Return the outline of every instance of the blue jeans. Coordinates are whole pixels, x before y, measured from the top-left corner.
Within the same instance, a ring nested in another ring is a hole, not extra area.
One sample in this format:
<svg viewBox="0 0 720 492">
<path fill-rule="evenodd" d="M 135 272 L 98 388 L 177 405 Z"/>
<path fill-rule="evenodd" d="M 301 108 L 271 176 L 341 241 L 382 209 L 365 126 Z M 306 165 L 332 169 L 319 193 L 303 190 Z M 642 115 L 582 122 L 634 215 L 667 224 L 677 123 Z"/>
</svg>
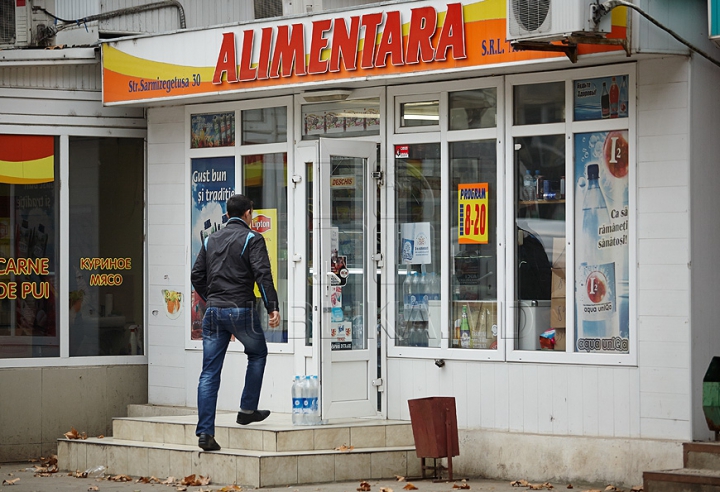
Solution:
<svg viewBox="0 0 720 492">
<path fill-rule="evenodd" d="M 215 435 L 215 415 L 223 362 L 232 334 L 244 345 L 244 351 L 248 359 L 245 382 L 239 407 L 244 410 L 257 410 L 267 356 L 267 345 L 257 312 L 251 308 L 221 308 L 211 307 L 206 310 L 203 320 L 203 365 L 198 386 L 198 423 L 195 435 L 204 434 Z"/>
</svg>

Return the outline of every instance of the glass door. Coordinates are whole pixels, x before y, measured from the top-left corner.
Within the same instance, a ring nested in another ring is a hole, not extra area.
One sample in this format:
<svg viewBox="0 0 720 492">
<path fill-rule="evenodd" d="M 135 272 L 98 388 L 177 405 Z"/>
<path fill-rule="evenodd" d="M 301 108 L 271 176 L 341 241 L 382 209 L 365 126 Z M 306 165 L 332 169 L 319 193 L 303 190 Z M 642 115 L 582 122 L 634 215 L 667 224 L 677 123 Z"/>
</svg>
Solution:
<svg viewBox="0 0 720 492">
<path fill-rule="evenodd" d="M 377 315 L 377 269 L 373 257 L 377 250 L 376 198 L 376 192 L 371 175 L 376 165 L 376 144 L 372 142 L 320 138 L 317 144 L 317 157 L 312 174 L 313 180 L 312 229 L 306 233 L 312 235 L 313 280 L 312 311 L 314 357 L 320 377 L 321 395 L 321 413 L 323 419 L 350 417 L 373 416 L 377 414 L 377 388 L 372 384 L 377 376 L 377 345 L 375 328 Z"/>
</svg>

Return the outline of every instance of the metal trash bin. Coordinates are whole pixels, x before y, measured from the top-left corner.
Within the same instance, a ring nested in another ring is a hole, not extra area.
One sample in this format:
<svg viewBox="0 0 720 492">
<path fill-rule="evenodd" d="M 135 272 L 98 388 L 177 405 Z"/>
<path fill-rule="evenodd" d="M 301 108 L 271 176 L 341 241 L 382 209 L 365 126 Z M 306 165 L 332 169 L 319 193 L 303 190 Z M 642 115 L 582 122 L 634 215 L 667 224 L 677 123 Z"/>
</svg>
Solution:
<svg viewBox="0 0 720 492">
<path fill-rule="evenodd" d="M 417 455 L 421 460 L 421 468 L 422 478 L 426 478 L 425 469 L 433 469 L 435 474 L 432 478 L 439 478 L 437 458 L 448 458 L 448 479 L 452 480 L 453 473 L 452 468 L 452 457 L 459 455 L 458 432 L 455 397 L 429 397 L 417 399 L 408 400 L 412 428 Z M 434 458 L 434 466 L 425 466 L 425 458 Z"/>
<path fill-rule="evenodd" d="M 709 429 L 715 432 L 715 440 L 718 441 L 718 436 L 720 432 L 720 357 L 712 357 L 711 362 L 703 379 L 703 387 L 702 402 L 703 410 L 706 420 Z"/>
</svg>

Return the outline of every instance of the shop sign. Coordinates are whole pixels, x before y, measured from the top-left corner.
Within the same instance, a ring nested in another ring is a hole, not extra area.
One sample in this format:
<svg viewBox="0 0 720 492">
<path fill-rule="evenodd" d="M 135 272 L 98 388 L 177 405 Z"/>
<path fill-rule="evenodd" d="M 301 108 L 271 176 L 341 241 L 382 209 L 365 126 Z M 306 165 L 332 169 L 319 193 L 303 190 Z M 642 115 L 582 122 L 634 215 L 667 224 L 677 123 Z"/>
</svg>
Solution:
<svg viewBox="0 0 720 492">
<path fill-rule="evenodd" d="M 488 183 L 475 183 L 473 184 L 462 184 L 458 185 L 458 216 L 459 220 L 458 225 L 458 244 L 487 244 L 489 236 L 488 231 Z"/>
<path fill-rule="evenodd" d="M 452 2 L 426 0 L 397 3 L 382 6 L 302 17 L 291 21 L 260 22 L 106 42 L 102 46 L 103 79 L 103 103 L 110 104 L 157 100 L 284 86 L 290 87 L 308 83 L 358 80 L 442 70 L 458 70 L 564 56 L 561 52 L 515 51 L 506 39 L 506 0 L 463 0 Z M 623 39 L 626 35 L 625 7 L 613 10 L 613 29 L 610 37 Z M 621 50 L 619 46 L 581 45 L 579 54 Z"/>
<path fill-rule="evenodd" d="M 355 189 L 356 183 L 355 176 L 351 175 L 345 176 L 334 176 L 330 178 L 330 187 L 333 189 Z"/>
<path fill-rule="evenodd" d="M 395 148 L 395 157 L 398 158 L 405 159 L 409 158 L 409 145 L 396 145 Z"/>
</svg>

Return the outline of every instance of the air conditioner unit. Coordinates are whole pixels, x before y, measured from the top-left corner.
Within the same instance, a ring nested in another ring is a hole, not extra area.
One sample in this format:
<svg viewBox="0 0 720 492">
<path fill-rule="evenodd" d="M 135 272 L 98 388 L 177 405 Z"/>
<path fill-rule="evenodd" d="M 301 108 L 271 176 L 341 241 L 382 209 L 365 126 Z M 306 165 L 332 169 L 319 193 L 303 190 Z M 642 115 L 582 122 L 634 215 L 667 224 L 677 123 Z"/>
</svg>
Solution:
<svg viewBox="0 0 720 492">
<path fill-rule="evenodd" d="M 52 12 L 55 5 L 55 0 L 0 0 L 0 44 L 0 48 L 19 48 L 38 45 L 47 40 L 52 32 L 46 28 L 53 24 L 53 19 L 42 11 L 33 11 L 33 6 L 42 7 Z"/>
<path fill-rule="evenodd" d="M 593 12 L 597 5 L 597 1 L 589 0 L 507 0 L 507 37 L 509 41 L 550 41 L 562 39 L 574 34 L 589 34 L 596 35 L 609 33 L 611 29 L 611 20 L 610 15 L 605 15 L 596 26 L 593 20 Z"/>
</svg>

